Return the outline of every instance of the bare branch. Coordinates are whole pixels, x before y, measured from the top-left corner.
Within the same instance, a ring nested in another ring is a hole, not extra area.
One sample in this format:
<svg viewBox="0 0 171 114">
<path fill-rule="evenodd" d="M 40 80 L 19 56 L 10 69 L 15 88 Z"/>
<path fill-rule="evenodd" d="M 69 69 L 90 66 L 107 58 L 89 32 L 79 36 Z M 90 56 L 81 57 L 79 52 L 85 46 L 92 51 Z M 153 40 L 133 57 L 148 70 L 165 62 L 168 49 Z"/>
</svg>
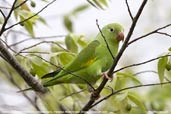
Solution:
<svg viewBox="0 0 171 114">
<path fill-rule="evenodd" d="M 24 1 L 17 6 L 16 6 L 12 9 L 14 10 L 18 8 L 27 2 L 29 0 L 26 0 Z"/>
<path fill-rule="evenodd" d="M 0 40 L 0 51 L 5 58 L 6 58 L 5 60 L 16 70 L 25 81 L 25 82 L 35 90 L 40 92 L 45 93 L 47 92 L 47 89 L 42 86 L 37 80 L 22 67 L 13 55 L 12 56 L 8 50 Z"/>
<path fill-rule="evenodd" d="M 35 44 L 28 47 L 22 49 L 17 53 L 16 54 L 17 56 L 20 52 L 21 53 L 26 50 L 33 48 L 44 43 L 52 43 L 57 45 L 61 48 L 66 51 L 68 51 L 68 50 L 64 48 L 59 44 L 55 42 L 51 41 L 41 41 L 43 42 L 39 42 Z"/>
<path fill-rule="evenodd" d="M 5 26 L 6 26 L 9 19 L 10 18 L 13 11 L 16 3 L 18 1 L 16 0 L 15 0 L 10 11 L 9 12 L 9 13 L 4 21 L 4 22 L 0 30 L 0 37 L 2 35 L 5 30 Z"/>
<path fill-rule="evenodd" d="M 10 47 L 4 40 L 0 39 L 0 41 L 2 41 L 8 49 L 10 49 L 12 52 L 17 53 L 17 52 Z"/>
<path fill-rule="evenodd" d="M 1 6 L 0 5 L 0 9 L 10 9 L 12 8 Z"/>
<path fill-rule="evenodd" d="M 114 61 L 115 58 L 112 53 L 107 41 L 98 23 L 98 20 L 96 20 L 96 24 L 100 32 L 102 37 L 103 37 L 104 40 L 108 50 Z"/>
<path fill-rule="evenodd" d="M 94 7 L 97 8 L 97 7 L 94 3 L 89 0 L 86 1 Z"/>
<path fill-rule="evenodd" d="M 124 43 L 121 48 L 119 52 L 114 60 L 114 62 L 108 73 L 108 76 L 111 77 L 112 77 L 113 73 L 114 70 L 117 64 L 123 53 L 127 47 L 127 45 L 131 37 L 135 27 L 140 16 L 148 0 L 143 0 L 143 1 L 135 17 L 132 22 L 131 27 L 132 28 L 130 28 Z M 92 108 L 92 105 L 96 100 L 101 92 L 108 81 L 108 79 L 104 78 L 99 87 L 91 94 L 91 98 L 90 99 L 87 103 L 82 109 L 79 113 L 79 114 L 83 114 L 84 112 L 90 110 L 88 109 Z"/>
<path fill-rule="evenodd" d="M 24 42 L 31 40 L 40 40 L 53 38 L 64 37 L 67 35 L 57 35 L 55 36 L 44 36 L 40 37 L 28 38 L 25 39 L 10 45 L 9 44 L 10 47 L 15 46 Z"/>
<path fill-rule="evenodd" d="M 135 76 L 146 73 L 153 73 L 157 74 L 159 73 L 153 70 L 144 70 L 146 71 L 141 71 L 134 74 L 133 75 Z"/>
<path fill-rule="evenodd" d="M 86 89 L 85 89 L 75 92 L 72 93 L 58 100 L 61 101 L 67 98 L 80 93 L 86 91 Z"/>
<path fill-rule="evenodd" d="M 128 45 L 129 45 L 137 41 L 145 38 L 146 37 L 155 33 L 160 33 L 162 32 L 158 32 L 158 31 L 166 28 L 171 26 L 171 24 L 168 24 L 164 26 L 156 29 L 144 35 L 137 38 L 136 38 L 128 43 Z M 166 35 L 166 34 L 165 33 L 165 35 Z"/>
<path fill-rule="evenodd" d="M 37 51 L 23 51 L 19 53 L 25 53 L 34 54 L 32 53 L 36 54 L 34 53 L 41 54 L 50 54 L 50 52 Z"/>
<path fill-rule="evenodd" d="M 117 94 L 123 91 L 127 90 L 134 89 L 142 87 L 155 86 L 162 85 L 171 84 L 170 80 L 169 82 L 158 83 L 148 84 L 140 85 L 128 87 L 115 91 L 107 96 L 98 101 L 91 106 L 91 108 L 92 108 L 100 103 L 105 100 L 111 97 L 112 96 Z"/>
<path fill-rule="evenodd" d="M 12 25 L 6 28 L 5 28 L 4 32 L 5 31 L 12 28 L 13 27 L 19 24 L 21 24 L 36 16 L 38 15 L 45 9 L 50 5 L 56 1 L 57 0 L 54 0 L 52 1 L 45 6 L 39 11 L 33 15 L 27 18 L 26 19 Z"/>
<path fill-rule="evenodd" d="M 5 21 L 6 17 L 3 11 L 0 9 L 0 13 L 1 13 Z"/>
<path fill-rule="evenodd" d="M 132 21 L 134 20 L 132 19 L 134 19 L 131 11 L 129 5 L 128 0 L 125 0 L 125 1 L 129 15 Z"/>
<path fill-rule="evenodd" d="M 167 33 L 163 32 L 161 32 L 157 31 L 156 33 L 163 35 L 170 37 L 171 37 L 171 35 Z"/>
<path fill-rule="evenodd" d="M 133 64 L 126 66 L 114 71 L 113 73 L 114 73 L 118 72 L 127 68 L 129 68 L 141 65 L 154 61 L 164 57 L 168 57 L 171 56 L 171 55 L 163 55 L 165 56 L 160 56 L 146 61 L 134 64 Z"/>
</svg>

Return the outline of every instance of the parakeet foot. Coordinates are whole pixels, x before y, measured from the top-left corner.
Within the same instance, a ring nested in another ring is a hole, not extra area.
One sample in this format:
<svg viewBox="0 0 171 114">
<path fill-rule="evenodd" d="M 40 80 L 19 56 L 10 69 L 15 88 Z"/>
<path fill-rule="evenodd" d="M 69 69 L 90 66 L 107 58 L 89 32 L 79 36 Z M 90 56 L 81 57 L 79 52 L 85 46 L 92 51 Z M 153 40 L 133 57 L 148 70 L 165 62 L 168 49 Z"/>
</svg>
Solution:
<svg viewBox="0 0 171 114">
<path fill-rule="evenodd" d="M 111 81 L 113 80 L 113 78 L 108 76 L 107 73 L 102 73 L 102 77 L 103 77 Z"/>
</svg>

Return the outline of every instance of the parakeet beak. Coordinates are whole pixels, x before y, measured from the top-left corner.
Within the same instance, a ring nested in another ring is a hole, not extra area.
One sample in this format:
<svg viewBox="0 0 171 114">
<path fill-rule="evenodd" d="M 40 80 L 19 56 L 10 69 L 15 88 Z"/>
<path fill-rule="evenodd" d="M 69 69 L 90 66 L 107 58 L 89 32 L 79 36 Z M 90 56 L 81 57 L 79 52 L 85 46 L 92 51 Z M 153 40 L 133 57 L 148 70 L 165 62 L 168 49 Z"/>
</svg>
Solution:
<svg viewBox="0 0 171 114">
<path fill-rule="evenodd" d="M 122 40 L 123 43 L 124 39 L 124 35 L 123 32 L 119 32 L 117 36 L 117 40 L 120 41 Z"/>
</svg>

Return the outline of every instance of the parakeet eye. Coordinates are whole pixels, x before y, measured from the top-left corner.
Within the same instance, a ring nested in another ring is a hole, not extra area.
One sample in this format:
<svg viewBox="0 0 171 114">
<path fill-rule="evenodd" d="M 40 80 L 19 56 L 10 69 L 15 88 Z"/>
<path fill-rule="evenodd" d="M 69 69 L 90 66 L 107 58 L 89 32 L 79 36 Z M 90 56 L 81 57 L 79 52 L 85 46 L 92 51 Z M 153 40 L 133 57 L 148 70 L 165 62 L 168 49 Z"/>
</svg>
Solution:
<svg viewBox="0 0 171 114">
<path fill-rule="evenodd" d="M 114 28 L 110 28 L 110 32 L 114 32 Z"/>
</svg>

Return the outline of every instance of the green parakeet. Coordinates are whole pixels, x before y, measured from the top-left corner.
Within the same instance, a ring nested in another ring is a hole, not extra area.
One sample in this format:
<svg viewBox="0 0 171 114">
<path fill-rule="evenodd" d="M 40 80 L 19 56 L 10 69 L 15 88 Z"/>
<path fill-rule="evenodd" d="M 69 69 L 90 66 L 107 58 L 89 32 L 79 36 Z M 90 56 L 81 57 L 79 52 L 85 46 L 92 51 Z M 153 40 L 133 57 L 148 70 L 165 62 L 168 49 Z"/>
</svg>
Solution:
<svg viewBox="0 0 171 114">
<path fill-rule="evenodd" d="M 53 72 L 45 75 L 43 78 L 47 78 L 47 80 L 43 81 L 43 85 L 46 87 L 51 86 L 58 84 L 65 83 L 84 84 L 88 83 L 93 84 L 101 77 L 102 73 L 107 71 L 111 66 L 113 62 L 113 60 L 112 55 L 115 57 L 118 51 L 119 43 L 122 40 L 124 40 L 123 28 L 120 24 L 114 23 L 111 24 L 109 24 L 103 27 L 101 31 L 102 33 L 99 32 L 98 34 L 93 41 L 88 44 L 84 49 L 82 49 L 75 59 L 65 66 L 64 66 L 63 70 L 59 71 L 59 70 Z M 103 33 L 103 37 L 102 35 Z M 108 43 L 108 47 L 107 45 Z"/>
</svg>

